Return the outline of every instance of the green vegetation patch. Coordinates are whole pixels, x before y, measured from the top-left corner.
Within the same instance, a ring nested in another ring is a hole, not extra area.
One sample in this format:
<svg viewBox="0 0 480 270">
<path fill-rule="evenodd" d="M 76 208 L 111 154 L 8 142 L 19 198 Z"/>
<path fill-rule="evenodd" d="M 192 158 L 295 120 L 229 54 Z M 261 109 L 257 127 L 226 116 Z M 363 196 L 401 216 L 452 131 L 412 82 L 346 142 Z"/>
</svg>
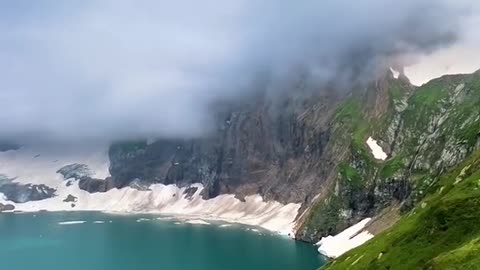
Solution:
<svg viewBox="0 0 480 270">
<path fill-rule="evenodd" d="M 406 166 L 403 161 L 403 157 L 401 156 L 396 156 L 395 158 L 388 160 L 380 171 L 380 177 L 384 179 L 391 177 L 398 171 Z"/>
<path fill-rule="evenodd" d="M 459 248 L 449 252 L 446 252 L 438 256 L 429 262 L 425 268 L 433 270 L 472 270 L 480 268 L 480 238 L 476 238 L 467 244 Z"/>
<path fill-rule="evenodd" d="M 349 164 L 341 163 L 339 167 L 340 169 L 340 173 L 343 179 L 346 181 L 348 185 L 355 189 L 360 188 L 364 185 L 362 178 L 362 177 L 358 171 L 354 168 L 348 165 Z"/>
</svg>

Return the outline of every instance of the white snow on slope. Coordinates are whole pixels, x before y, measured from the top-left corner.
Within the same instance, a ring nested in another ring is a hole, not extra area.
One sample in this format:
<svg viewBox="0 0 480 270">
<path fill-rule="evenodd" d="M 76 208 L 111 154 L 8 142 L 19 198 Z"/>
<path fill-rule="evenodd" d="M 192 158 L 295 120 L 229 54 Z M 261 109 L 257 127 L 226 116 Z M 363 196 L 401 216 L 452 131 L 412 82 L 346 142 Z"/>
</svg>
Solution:
<svg viewBox="0 0 480 270">
<path fill-rule="evenodd" d="M 87 165 L 94 174 L 94 178 L 104 179 L 110 175 L 109 170 L 108 147 L 104 145 L 99 146 L 95 145 L 90 148 L 82 147 L 68 148 L 70 147 L 62 147 L 50 148 L 47 150 L 39 148 L 27 146 L 23 146 L 19 149 L 10 151 L 0 152 L 0 174 L 6 175 L 10 178 L 16 178 L 15 181 L 21 183 L 44 184 L 50 187 L 54 188 L 63 183 L 64 180 L 62 175 L 55 172 L 64 166 L 76 163 Z"/>
<path fill-rule="evenodd" d="M 381 160 L 385 160 L 387 157 L 387 155 L 383 150 L 378 144 L 376 140 L 375 140 L 371 137 L 369 137 L 366 142 L 369 147 L 370 148 L 372 153 L 375 158 Z"/>
<path fill-rule="evenodd" d="M 15 205 L 15 210 L 30 212 L 43 210 L 52 211 L 96 211 L 113 212 L 118 214 L 139 213 L 149 213 L 171 215 L 176 217 L 190 220 L 194 219 L 215 220 L 259 226 L 272 231 L 287 235 L 293 235 L 294 221 L 301 204 L 290 204 L 284 205 L 276 201 L 264 202 L 260 195 L 247 196 L 245 203 L 239 200 L 232 194 L 221 195 L 205 201 L 200 194 L 203 189 L 202 184 L 194 184 L 197 190 L 190 199 L 185 198 L 184 192 L 187 187 L 181 188 L 174 185 L 166 185 L 158 184 L 152 185 L 148 191 L 142 191 L 128 187 L 120 189 L 112 189 L 104 193 L 90 193 L 79 189 L 77 182 L 67 187 L 62 175 L 55 172 L 63 166 L 75 163 L 85 164 L 96 173 L 94 177 L 102 179 L 108 176 L 108 147 L 99 147 L 95 149 L 74 149 L 64 148 L 53 151 L 43 151 L 22 146 L 19 150 L 0 152 L 0 174 L 6 175 L 11 178 L 16 177 L 15 181 L 24 184 L 30 183 L 43 184 L 57 189 L 55 197 L 39 201 L 32 201 L 20 204 L 7 201 L 0 192 L 0 202 Z M 77 202 L 62 202 L 69 194 L 77 197 Z"/>
<path fill-rule="evenodd" d="M 219 196 L 205 201 L 200 194 L 203 189 L 201 184 L 191 185 L 198 188 L 190 200 L 184 197 L 185 188 L 179 188 L 174 185 L 167 185 L 157 184 L 150 186 L 150 191 L 141 191 L 127 187 L 120 189 L 112 189 L 104 193 L 89 193 L 78 188 L 78 183 L 68 186 L 62 186 L 57 191 L 58 196 L 40 201 L 32 201 L 21 204 L 5 201 L 3 203 L 15 204 L 15 210 L 30 212 L 43 210 L 52 211 L 101 211 L 117 213 L 147 213 L 171 215 L 186 219 L 196 219 L 215 220 L 259 226 L 271 231 L 286 235 L 293 235 L 294 220 L 300 208 L 300 204 L 290 204 L 284 205 L 278 202 L 264 202 L 260 195 L 247 196 L 244 203 L 236 198 L 233 194 Z M 72 208 L 70 203 L 63 202 L 69 193 L 79 199 Z"/>
<path fill-rule="evenodd" d="M 321 239 L 317 244 L 319 246 L 318 251 L 322 254 L 328 257 L 332 258 L 336 258 L 348 251 L 363 244 L 375 236 L 364 230 L 363 230 L 366 225 L 372 218 L 367 218 L 350 227 L 338 234 L 334 236 L 328 236 Z"/>
<path fill-rule="evenodd" d="M 399 78 L 400 72 L 397 71 L 391 67 L 390 66 L 390 70 L 392 73 L 394 78 L 397 79 Z"/>
</svg>

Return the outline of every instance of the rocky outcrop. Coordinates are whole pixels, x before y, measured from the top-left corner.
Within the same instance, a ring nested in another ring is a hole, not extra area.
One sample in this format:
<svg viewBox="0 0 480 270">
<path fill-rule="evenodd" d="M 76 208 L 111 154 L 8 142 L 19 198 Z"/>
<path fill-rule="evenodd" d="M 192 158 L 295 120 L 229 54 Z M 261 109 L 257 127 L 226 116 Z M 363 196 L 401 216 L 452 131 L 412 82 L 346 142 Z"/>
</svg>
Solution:
<svg viewBox="0 0 480 270">
<path fill-rule="evenodd" d="M 22 203 L 30 201 L 36 201 L 46 199 L 55 196 L 55 192 L 56 190 L 47 186 L 42 184 L 40 185 L 26 184 L 26 185 L 18 183 L 13 182 L 7 183 L 0 186 L 0 193 L 3 193 L 7 200 L 17 203 Z"/>
<path fill-rule="evenodd" d="M 109 179 L 104 180 L 91 178 L 84 178 L 78 181 L 79 188 L 86 191 L 90 193 L 103 192 L 105 192 L 114 187 Z"/>
<path fill-rule="evenodd" d="M 66 165 L 58 170 L 57 173 L 60 173 L 66 180 L 73 179 L 78 180 L 90 178 L 93 176 L 93 173 L 86 164 L 74 164 Z"/>
<path fill-rule="evenodd" d="M 14 182 L 15 178 L 10 178 L 4 175 L 0 175 L 0 195 L 3 194 L 6 200 L 18 203 L 23 203 L 29 201 L 34 201 L 41 200 L 55 196 L 55 192 L 56 190 L 45 185 L 41 184 L 42 185 L 27 184 L 25 185 L 20 183 Z"/>
<path fill-rule="evenodd" d="M 4 204 L 0 203 L 0 212 L 9 211 L 13 211 L 15 208 L 15 206 L 11 204 Z"/>
<path fill-rule="evenodd" d="M 78 198 L 70 194 L 62 201 L 65 202 L 77 202 Z"/>
</svg>

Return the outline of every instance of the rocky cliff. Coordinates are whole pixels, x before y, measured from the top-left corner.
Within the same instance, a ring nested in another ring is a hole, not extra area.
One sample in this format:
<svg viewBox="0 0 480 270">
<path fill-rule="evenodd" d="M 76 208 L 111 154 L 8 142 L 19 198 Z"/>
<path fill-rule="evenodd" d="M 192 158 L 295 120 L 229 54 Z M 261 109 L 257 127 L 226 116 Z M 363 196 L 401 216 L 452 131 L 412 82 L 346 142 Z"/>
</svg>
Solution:
<svg viewBox="0 0 480 270">
<path fill-rule="evenodd" d="M 331 143 L 332 129 L 330 122 L 336 106 L 344 97 L 327 93 L 322 94 L 310 93 L 315 97 L 307 96 L 300 98 L 291 96 L 273 101 L 265 96 L 259 97 L 254 104 L 246 104 L 219 113 L 217 130 L 206 138 L 187 140 L 157 140 L 151 143 L 144 141 L 119 143 L 112 145 L 109 152 L 110 162 L 111 181 L 116 188 L 128 185 L 133 181 L 148 183 L 176 184 L 182 186 L 201 182 L 205 187 L 204 198 L 211 198 L 220 194 L 233 193 L 242 200 L 246 195 L 261 194 L 266 201 L 274 200 L 284 203 L 302 203 L 309 204 L 330 177 L 336 162 L 338 150 Z M 303 91 L 301 84 L 295 91 Z"/>
<path fill-rule="evenodd" d="M 454 167 L 464 160 L 474 151 L 479 148 L 480 112 L 480 96 L 479 74 L 447 76 L 434 80 L 415 90 L 407 81 L 401 79 L 392 81 L 382 89 L 387 90 L 388 101 L 386 106 L 381 102 L 370 108 L 362 111 L 362 105 L 353 99 L 339 106 L 336 123 L 350 128 L 347 137 L 348 156 L 338 165 L 338 175 L 327 197 L 316 204 L 299 231 L 299 238 L 317 240 L 311 236 L 338 231 L 341 227 L 367 216 L 376 216 L 384 213 L 384 209 L 401 214 L 411 209 L 438 180 L 440 175 Z M 375 160 L 368 152 L 365 142 L 367 135 L 376 138 L 387 153 L 388 157 L 386 161 Z"/>
<path fill-rule="evenodd" d="M 479 221 L 478 210 L 480 197 L 478 193 L 480 141 L 480 72 L 470 75 L 445 76 L 432 81 L 416 90 L 405 100 L 405 106 L 388 116 L 388 122 L 379 121 L 384 128 L 375 128 L 371 131 L 381 140 L 390 157 L 384 164 L 373 166 L 375 183 L 372 194 L 381 199 L 381 206 L 390 206 L 383 214 L 399 222 L 361 247 L 351 251 L 326 267 L 328 269 L 476 269 L 478 265 L 478 226 L 474 225 Z M 375 230 L 379 222 L 373 222 L 371 229 Z M 387 220 L 378 215 L 381 222 Z M 391 224 L 380 229 L 387 229 Z M 390 213 L 397 211 L 396 216 Z M 399 207 L 394 207 L 396 201 Z"/>
</svg>

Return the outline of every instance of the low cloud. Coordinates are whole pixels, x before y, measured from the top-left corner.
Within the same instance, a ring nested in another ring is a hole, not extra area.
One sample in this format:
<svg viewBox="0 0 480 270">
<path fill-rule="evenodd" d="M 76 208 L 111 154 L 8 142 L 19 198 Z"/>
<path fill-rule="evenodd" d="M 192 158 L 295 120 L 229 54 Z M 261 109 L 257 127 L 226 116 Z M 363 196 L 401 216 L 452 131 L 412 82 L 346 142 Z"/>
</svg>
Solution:
<svg viewBox="0 0 480 270">
<path fill-rule="evenodd" d="M 337 82 L 341 85 L 354 81 L 374 78 L 379 71 L 391 65 L 403 66 L 418 58 L 448 47 L 462 39 L 464 22 L 475 13 L 478 6 L 475 1 L 431 0 L 415 0 L 393 1 L 386 0 L 266 1 L 243 0 L 221 1 L 149 1 L 64 1 L 44 0 L 32 2 L 20 0 L 0 2 L 0 102 L 2 109 L 0 116 L 0 137 L 8 139 L 17 138 L 63 140 L 115 140 L 145 137 L 182 138 L 206 135 L 213 125 L 212 104 L 250 98 L 261 88 L 253 86 L 260 76 L 267 76 L 271 84 L 268 88 L 273 94 L 285 78 L 302 69 L 309 79 L 318 84 Z"/>
</svg>

